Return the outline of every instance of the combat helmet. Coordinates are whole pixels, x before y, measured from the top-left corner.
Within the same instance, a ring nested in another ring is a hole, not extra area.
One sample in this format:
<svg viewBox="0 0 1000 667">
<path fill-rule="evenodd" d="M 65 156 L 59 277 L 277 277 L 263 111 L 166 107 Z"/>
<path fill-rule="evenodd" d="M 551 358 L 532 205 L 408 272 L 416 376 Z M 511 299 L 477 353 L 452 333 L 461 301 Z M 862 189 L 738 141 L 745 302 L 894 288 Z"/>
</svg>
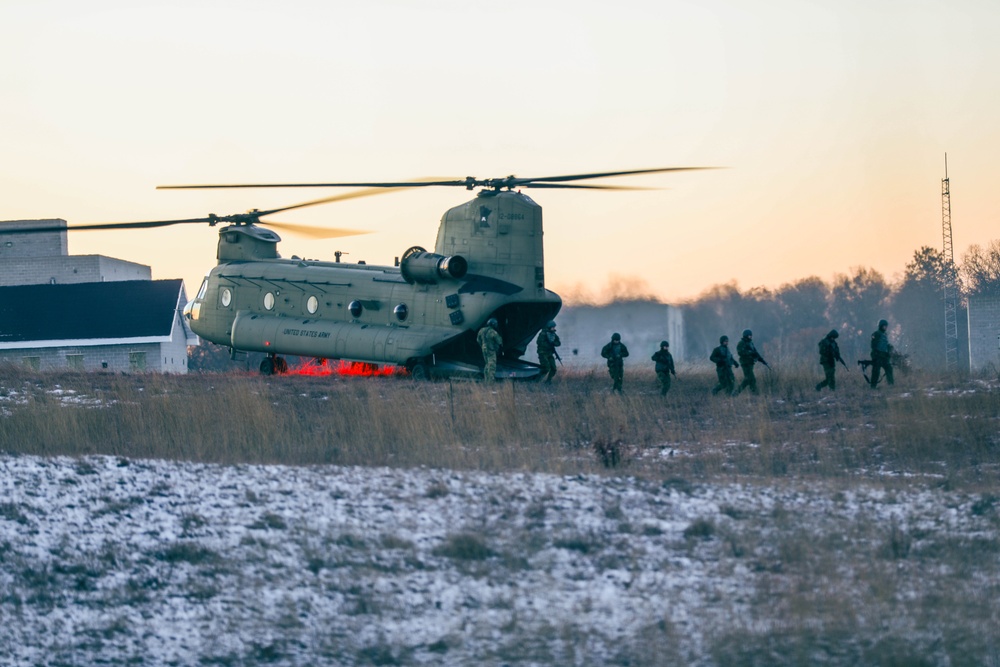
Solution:
<svg viewBox="0 0 1000 667">
<path fill-rule="evenodd" d="M 555 329 L 556 327 L 556 323 L 554 320 L 550 320 L 546 323 L 545 328 L 548 329 Z"/>
<path fill-rule="evenodd" d="M 611 339 L 612 341 L 616 342 L 621 340 L 621 335 L 616 332 L 612 334 Z"/>
<path fill-rule="evenodd" d="M 498 328 L 498 320 L 495 318 L 491 318 L 487 320 L 486 325 L 491 328 L 496 329 Z"/>
<path fill-rule="evenodd" d="M 668 341 L 664 340 L 662 342 L 661 340 L 660 346 L 661 348 L 665 347 L 669 347 L 669 345 Z"/>
<path fill-rule="evenodd" d="M 727 343 L 729 340 L 728 336 L 724 335 L 722 336 L 721 336 L 719 340 L 720 344 Z"/>
<path fill-rule="evenodd" d="M 888 321 L 882 318 L 879 322 L 879 328 L 887 327 L 888 325 Z"/>
<path fill-rule="evenodd" d="M 749 329 L 744 329 L 742 333 L 742 337 L 745 338 L 749 338 L 753 335 L 751 330 Z"/>
<path fill-rule="evenodd" d="M 835 329 L 833 329 L 827 334 L 827 338 L 834 339 L 835 339 L 839 337 L 839 332 Z"/>
</svg>

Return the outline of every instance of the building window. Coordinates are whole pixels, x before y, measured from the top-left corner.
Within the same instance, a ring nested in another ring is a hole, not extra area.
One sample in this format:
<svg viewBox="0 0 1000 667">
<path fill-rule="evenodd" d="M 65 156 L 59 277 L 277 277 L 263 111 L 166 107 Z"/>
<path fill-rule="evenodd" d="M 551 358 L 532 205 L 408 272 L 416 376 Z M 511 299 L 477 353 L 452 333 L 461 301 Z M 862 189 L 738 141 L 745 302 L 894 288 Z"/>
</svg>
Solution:
<svg viewBox="0 0 1000 667">
<path fill-rule="evenodd" d="M 73 370 L 84 370 L 84 354 L 67 354 L 66 357 L 67 367 Z"/>
<path fill-rule="evenodd" d="M 23 358 L 23 363 L 31 369 L 36 371 L 40 370 L 40 356 L 27 356 Z"/>
<path fill-rule="evenodd" d="M 143 371 L 146 367 L 146 352 L 129 352 L 129 362 L 130 370 L 135 371 Z"/>
</svg>

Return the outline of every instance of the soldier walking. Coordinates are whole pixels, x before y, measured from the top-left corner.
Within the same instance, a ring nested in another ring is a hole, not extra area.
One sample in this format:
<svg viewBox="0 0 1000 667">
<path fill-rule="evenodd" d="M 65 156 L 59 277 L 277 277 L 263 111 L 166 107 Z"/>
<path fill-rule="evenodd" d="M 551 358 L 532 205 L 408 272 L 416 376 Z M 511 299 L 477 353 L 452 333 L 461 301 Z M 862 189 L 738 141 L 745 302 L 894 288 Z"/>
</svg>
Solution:
<svg viewBox="0 0 1000 667">
<path fill-rule="evenodd" d="M 764 365 L 769 366 L 756 349 L 752 339 L 753 335 L 751 329 L 745 329 L 742 333 L 742 337 L 737 346 L 737 353 L 739 360 L 739 365 L 743 373 L 743 380 L 733 395 L 738 395 L 743 389 L 748 387 L 754 395 L 758 394 L 757 382 L 755 377 L 754 368 L 755 363 L 759 361 Z"/>
<path fill-rule="evenodd" d="M 891 363 L 891 355 L 894 347 L 888 341 L 887 333 L 888 321 L 882 318 L 879 322 L 878 329 L 871 336 L 871 350 L 872 372 L 870 383 L 872 389 L 876 388 L 880 378 L 880 371 L 884 370 L 886 382 L 890 385 L 894 385 L 893 370 Z"/>
<path fill-rule="evenodd" d="M 477 341 L 481 348 L 485 363 L 484 368 L 484 381 L 492 383 L 495 379 L 497 355 L 502 346 L 502 337 L 498 331 L 498 321 L 494 318 L 490 318 L 485 325 L 477 334 Z"/>
<path fill-rule="evenodd" d="M 666 395 L 671 387 L 671 375 L 676 376 L 674 361 L 669 349 L 669 342 L 664 340 L 660 344 L 660 349 L 652 355 L 652 359 L 655 363 L 655 371 L 661 388 L 660 395 Z"/>
<path fill-rule="evenodd" d="M 710 356 L 710 360 L 716 364 L 718 383 L 712 390 L 713 396 L 723 390 L 728 396 L 733 392 L 735 381 L 733 369 L 739 365 L 733 357 L 731 352 L 728 347 L 729 337 L 724 335 L 720 337 L 720 345 L 714 349 Z"/>
<path fill-rule="evenodd" d="M 606 359 L 609 373 L 613 382 L 613 391 L 622 392 L 622 387 L 624 367 L 623 359 L 629 356 L 629 352 L 627 348 L 621 341 L 621 335 L 618 333 L 613 333 L 610 342 L 603 347 L 601 351 L 601 356 Z"/>
<path fill-rule="evenodd" d="M 816 391 L 821 391 L 823 387 L 829 387 L 833 392 L 836 388 L 836 381 L 835 377 L 836 369 L 836 363 L 839 362 L 847 368 L 846 364 L 840 355 L 839 346 L 836 340 L 839 336 L 838 330 L 833 329 L 818 343 L 820 360 L 825 376 L 824 380 L 815 386 Z"/>
<path fill-rule="evenodd" d="M 556 361 L 558 358 L 558 354 L 555 348 L 561 345 L 561 341 L 556 333 L 556 323 L 550 319 L 546 324 L 544 329 L 537 335 L 537 350 L 540 370 L 539 381 L 544 378 L 544 382 L 548 384 L 557 373 Z"/>
</svg>

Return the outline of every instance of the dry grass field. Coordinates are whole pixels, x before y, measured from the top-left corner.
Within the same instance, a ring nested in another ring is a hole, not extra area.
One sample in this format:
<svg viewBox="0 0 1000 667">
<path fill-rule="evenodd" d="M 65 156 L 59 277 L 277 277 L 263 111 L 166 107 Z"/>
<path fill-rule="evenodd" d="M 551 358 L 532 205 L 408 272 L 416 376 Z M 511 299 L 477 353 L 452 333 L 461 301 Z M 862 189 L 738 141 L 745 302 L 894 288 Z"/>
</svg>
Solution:
<svg viewBox="0 0 1000 667">
<path fill-rule="evenodd" d="M 530 383 L 414 382 L 404 377 L 285 376 L 265 378 L 249 373 L 188 375 L 34 374 L 8 365 L 0 368 L 0 446 L 7 452 L 48 455 L 96 454 L 222 463 L 330 464 L 544 472 L 559 474 L 604 472 L 656 479 L 725 480 L 817 479 L 920 483 L 972 490 L 1000 489 L 1000 383 L 996 378 L 950 379 L 912 374 L 899 378 L 895 386 L 869 390 L 859 373 L 840 372 L 838 392 L 815 392 L 816 373 L 760 373 L 761 395 L 711 396 L 712 374 L 683 372 L 666 398 L 659 395 L 651 371 L 628 371 L 623 395 L 612 394 L 605 372 L 561 373 L 552 386 Z"/>
<path fill-rule="evenodd" d="M 953 379 L 910 374 L 872 392 L 857 374 L 840 373 L 838 392 L 816 393 L 813 369 L 760 373 L 761 395 L 710 396 L 714 375 L 682 370 L 669 396 L 660 397 L 651 371 L 626 370 L 625 395 L 612 394 L 606 373 L 560 373 L 552 387 L 530 383 L 417 382 L 398 376 L 372 378 L 328 376 L 41 374 L 0 366 L 0 460 L 5 498 L 0 504 L 0 646 L 17 649 L 17 664 L 297 664 L 940 665 L 1000 665 L 1000 383 L 993 377 Z"/>
</svg>

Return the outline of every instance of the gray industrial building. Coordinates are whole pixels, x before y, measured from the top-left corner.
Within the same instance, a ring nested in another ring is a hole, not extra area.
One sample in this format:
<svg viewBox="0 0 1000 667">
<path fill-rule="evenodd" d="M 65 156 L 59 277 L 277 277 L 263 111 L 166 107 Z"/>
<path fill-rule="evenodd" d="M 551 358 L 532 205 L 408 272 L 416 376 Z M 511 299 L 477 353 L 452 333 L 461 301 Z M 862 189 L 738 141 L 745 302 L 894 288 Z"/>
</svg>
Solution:
<svg viewBox="0 0 1000 667">
<path fill-rule="evenodd" d="M 37 370 L 63 369 L 187 373 L 187 347 L 199 342 L 180 314 L 187 299 L 182 280 L 152 280 L 149 266 L 98 255 L 69 256 L 65 220 L 0 221 L 0 360 L 26 364 Z M 42 227 L 53 231 L 27 233 L 23 230 Z"/>
<path fill-rule="evenodd" d="M 986 370 L 1000 371 L 1000 296 L 973 296 L 968 299 L 968 309 L 969 355 L 970 367 L 973 372 L 988 371 Z"/>
<path fill-rule="evenodd" d="M 603 367 L 606 362 L 600 355 L 601 348 L 610 341 L 612 333 L 620 333 L 631 354 L 625 366 L 654 367 L 649 357 L 657 351 L 662 340 L 669 340 L 670 350 L 678 364 L 685 361 L 685 348 L 683 320 L 683 311 L 679 308 L 653 301 L 628 301 L 599 306 L 581 305 L 563 307 L 556 319 L 557 329 L 563 345 L 558 350 L 565 366 L 578 368 Z M 530 360 L 535 353 L 534 346 L 530 346 L 525 357 Z"/>
</svg>

